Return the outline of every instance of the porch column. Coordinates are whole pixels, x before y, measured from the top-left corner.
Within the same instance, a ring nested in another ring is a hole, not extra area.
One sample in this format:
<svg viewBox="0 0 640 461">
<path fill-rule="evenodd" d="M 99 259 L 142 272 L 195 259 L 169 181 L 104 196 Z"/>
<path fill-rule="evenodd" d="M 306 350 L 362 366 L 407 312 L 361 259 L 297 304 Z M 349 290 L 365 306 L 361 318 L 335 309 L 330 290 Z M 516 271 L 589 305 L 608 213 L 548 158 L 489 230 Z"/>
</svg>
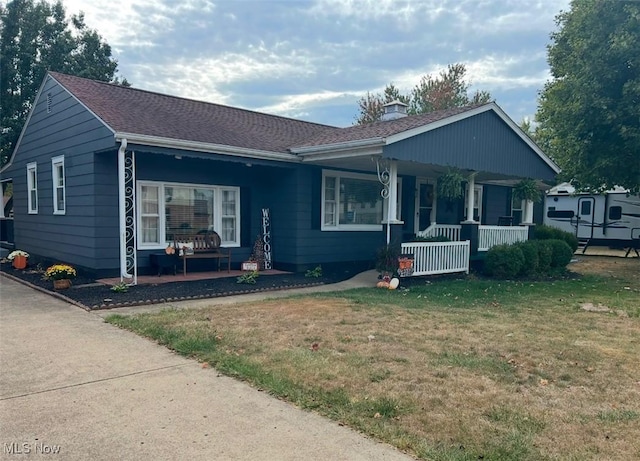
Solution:
<svg viewBox="0 0 640 461">
<path fill-rule="evenodd" d="M 533 201 L 527 200 L 523 200 L 522 206 L 523 214 L 522 224 L 532 224 L 533 222 Z"/>
<path fill-rule="evenodd" d="M 388 206 L 387 221 L 392 224 L 397 222 L 397 192 L 398 188 L 397 167 L 397 160 L 391 160 L 389 166 L 389 185 Z"/>
<path fill-rule="evenodd" d="M 533 209 L 534 205 L 533 201 L 529 200 L 523 200 L 523 220 L 522 225 L 528 226 L 528 239 L 530 240 L 534 238 L 535 230 L 535 226 L 533 216 Z"/>
<path fill-rule="evenodd" d="M 466 207 L 466 219 L 465 223 L 471 223 L 475 222 L 473 212 L 474 212 L 475 190 L 475 177 L 476 173 L 472 173 L 468 179 L 468 189 Z"/>
<path fill-rule="evenodd" d="M 118 152 L 118 183 L 120 246 L 120 277 L 122 282 L 125 279 L 131 280 L 131 284 L 137 284 L 136 230 L 135 193 L 135 156 L 134 152 L 126 152 L 127 143 L 127 139 L 122 139 Z"/>
<path fill-rule="evenodd" d="M 376 158 L 376 162 L 378 178 L 383 187 L 381 191 L 382 197 L 387 200 L 387 219 L 383 223 L 386 236 L 386 245 L 400 245 L 401 241 L 402 229 L 403 221 L 397 220 L 397 195 L 398 187 L 397 164 L 397 160 L 391 160 Z M 401 239 L 396 238 L 399 234 Z"/>
</svg>

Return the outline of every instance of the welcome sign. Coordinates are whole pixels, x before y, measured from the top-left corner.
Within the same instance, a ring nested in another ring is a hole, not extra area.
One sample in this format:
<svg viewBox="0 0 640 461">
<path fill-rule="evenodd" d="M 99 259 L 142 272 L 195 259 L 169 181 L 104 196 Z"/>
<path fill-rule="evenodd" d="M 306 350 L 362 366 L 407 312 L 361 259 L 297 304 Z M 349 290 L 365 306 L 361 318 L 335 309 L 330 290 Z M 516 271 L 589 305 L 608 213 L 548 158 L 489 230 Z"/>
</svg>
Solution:
<svg viewBox="0 0 640 461">
<path fill-rule="evenodd" d="M 262 236 L 264 255 L 264 269 L 272 269 L 272 254 L 271 233 L 270 208 L 263 208 L 261 214 L 262 232 Z"/>
</svg>

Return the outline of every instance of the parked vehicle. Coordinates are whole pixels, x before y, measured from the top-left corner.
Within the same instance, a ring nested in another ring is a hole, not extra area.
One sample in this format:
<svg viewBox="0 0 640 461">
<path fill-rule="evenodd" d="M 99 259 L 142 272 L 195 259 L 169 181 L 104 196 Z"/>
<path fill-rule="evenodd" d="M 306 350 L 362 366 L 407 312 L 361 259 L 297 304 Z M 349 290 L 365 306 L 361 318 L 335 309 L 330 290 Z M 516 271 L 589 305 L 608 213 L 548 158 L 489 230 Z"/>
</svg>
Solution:
<svg viewBox="0 0 640 461">
<path fill-rule="evenodd" d="M 570 184 L 565 183 L 554 187 L 546 195 L 544 213 L 544 224 L 558 228 L 575 234 L 579 240 L 583 253 L 588 246 L 606 245 L 611 247 L 628 248 L 627 256 L 631 249 L 635 249 L 637 255 L 640 247 L 640 195 L 630 195 L 626 190 L 619 188 L 598 194 L 576 192 Z"/>
</svg>

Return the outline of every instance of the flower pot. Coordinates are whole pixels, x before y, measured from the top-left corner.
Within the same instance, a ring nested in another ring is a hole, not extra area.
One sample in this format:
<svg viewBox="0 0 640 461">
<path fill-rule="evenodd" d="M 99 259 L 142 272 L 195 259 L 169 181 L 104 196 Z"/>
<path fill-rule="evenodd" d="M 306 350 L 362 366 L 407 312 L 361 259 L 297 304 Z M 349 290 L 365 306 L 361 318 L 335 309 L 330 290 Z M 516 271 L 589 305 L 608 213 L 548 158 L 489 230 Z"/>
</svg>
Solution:
<svg viewBox="0 0 640 461">
<path fill-rule="evenodd" d="M 71 284 L 71 280 L 69 279 L 61 279 L 59 280 L 55 280 L 53 281 L 54 287 L 54 289 L 59 290 L 67 289 L 70 288 Z"/>
<path fill-rule="evenodd" d="M 15 269 L 22 269 L 26 268 L 27 264 L 27 258 L 22 255 L 18 255 L 13 258 L 12 264 Z"/>
</svg>

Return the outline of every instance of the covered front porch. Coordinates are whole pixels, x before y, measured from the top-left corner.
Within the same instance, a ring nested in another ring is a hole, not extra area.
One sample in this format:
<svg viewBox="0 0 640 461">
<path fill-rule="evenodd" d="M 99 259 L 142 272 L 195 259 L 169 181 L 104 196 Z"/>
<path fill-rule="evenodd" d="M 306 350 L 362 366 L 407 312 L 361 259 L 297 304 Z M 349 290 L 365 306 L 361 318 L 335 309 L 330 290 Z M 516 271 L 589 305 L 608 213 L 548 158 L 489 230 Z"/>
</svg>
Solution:
<svg viewBox="0 0 640 461">
<path fill-rule="evenodd" d="M 414 275 L 468 271 L 469 261 L 497 245 L 527 240 L 536 220 L 533 200 L 521 200 L 513 189 L 525 180 L 535 184 L 542 192 L 560 170 L 499 107 L 493 104 L 432 116 L 408 117 L 367 127 L 357 126 L 346 130 L 342 139 L 332 144 L 310 145 L 293 150 L 305 163 L 322 167 L 324 176 L 335 175 L 334 171 L 353 172 L 354 178 L 368 174 L 377 180 L 383 203 L 382 227 L 386 244 L 402 249 L 402 253 L 414 257 Z M 331 209 L 331 219 L 335 221 L 334 213 L 340 213 L 346 224 L 360 210 L 365 210 L 368 199 L 353 200 L 355 187 L 344 192 L 335 188 L 343 184 L 323 182 L 324 201 L 323 218 Z M 448 175 L 458 175 L 458 183 L 445 196 L 441 185 Z M 446 237 L 447 242 L 423 241 L 434 237 Z M 537 222 L 541 222 L 539 210 Z"/>
</svg>

